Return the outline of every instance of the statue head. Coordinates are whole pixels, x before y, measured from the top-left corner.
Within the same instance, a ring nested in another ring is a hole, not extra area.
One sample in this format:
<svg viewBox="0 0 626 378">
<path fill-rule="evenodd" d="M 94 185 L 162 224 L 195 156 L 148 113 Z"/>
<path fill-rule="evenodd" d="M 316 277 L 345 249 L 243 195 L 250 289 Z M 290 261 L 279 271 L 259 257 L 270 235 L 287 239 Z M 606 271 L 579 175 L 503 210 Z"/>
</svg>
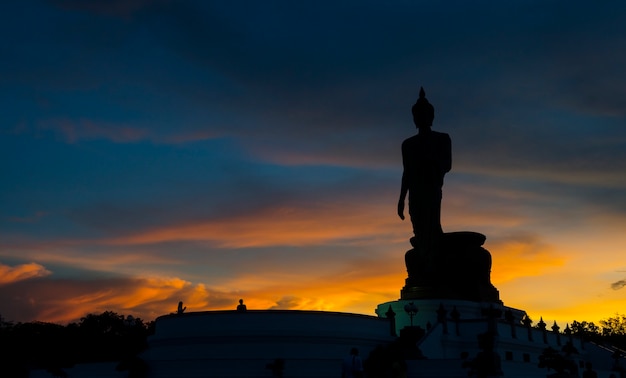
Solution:
<svg viewBox="0 0 626 378">
<path fill-rule="evenodd" d="M 425 96 L 425 92 L 422 86 L 419 93 L 419 97 L 415 103 L 412 108 L 413 119 L 415 124 L 417 128 L 423 128 L 432 126 L 432 124 L 434 117 L 434 108 L 428 101 Z"/>
</svg>

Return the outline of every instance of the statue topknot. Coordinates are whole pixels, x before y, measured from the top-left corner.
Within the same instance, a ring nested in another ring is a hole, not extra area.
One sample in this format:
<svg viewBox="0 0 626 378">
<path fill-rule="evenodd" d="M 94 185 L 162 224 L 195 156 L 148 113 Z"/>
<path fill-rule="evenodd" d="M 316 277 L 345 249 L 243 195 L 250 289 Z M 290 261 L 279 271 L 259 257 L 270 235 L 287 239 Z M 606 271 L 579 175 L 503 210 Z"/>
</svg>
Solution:
<svg viewBox="0 0 626 378">
<path fill-rule="evenodd" d="M 413 104 L 412 111 L 414 121 L 417 127 L 424 126 L 431 126 L 434 119 L 434 107 L 430 104 L 426 98 L 425 92 L 423 88 L 424 87 L 420 87 L 419 97 L 414 105 Z"/>
</svg>

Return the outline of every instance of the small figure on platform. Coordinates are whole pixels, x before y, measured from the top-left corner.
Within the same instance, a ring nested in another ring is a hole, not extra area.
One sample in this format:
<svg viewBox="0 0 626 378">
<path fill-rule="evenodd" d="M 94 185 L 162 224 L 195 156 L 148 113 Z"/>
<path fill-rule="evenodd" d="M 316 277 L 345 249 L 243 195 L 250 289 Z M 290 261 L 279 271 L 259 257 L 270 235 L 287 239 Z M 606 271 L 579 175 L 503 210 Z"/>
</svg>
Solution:
<svg viewBox="0 0 626 378">
<path fill-rule="evenodd" d="M 343 360 L 342 369 L 342 378 L 359 378 L 364 376 L 362 360 L 359 356 L 359 352 L 357 348 L 352 348 L 349 355 Z"/>
<path fill-rule="evenodd" d="M 186 309 L 186 307 L 183 307 L 183 302 L 181 301 L 179 301 L 177 310 L 177 314 L 181 315 L 182 314 L 183 314 Z"/>
<path fill-rule="evenodd" d="M 243 299 L 240 299 L 239 301 L 239 305 L 237 307 L 237 311 L 243 312 L 247 311 L 247 306 L 243 303 Z"/>
<path fill-rule="evenodd" d="M 413 121 L 418 130 L 418 134 L 405 140 L 402 144 L 403 171 L 400 196 L 397 211 L 400 218 L 404 220 L 405 199 L 408 192 L 409 200 L 409 213 L 415 237 L 411 241 L 414 247 L 418 247 L 423 250 L 431 250 L 443 232 L 440 219 L 442 192 L 444 176 L 451 168 L 451 140 L 448 134 L 431 130 L 434 117 L 434 108 L 425 97 L 425 90 L 421 88 L 417 102 L 412 106 Z"/>
</svg>

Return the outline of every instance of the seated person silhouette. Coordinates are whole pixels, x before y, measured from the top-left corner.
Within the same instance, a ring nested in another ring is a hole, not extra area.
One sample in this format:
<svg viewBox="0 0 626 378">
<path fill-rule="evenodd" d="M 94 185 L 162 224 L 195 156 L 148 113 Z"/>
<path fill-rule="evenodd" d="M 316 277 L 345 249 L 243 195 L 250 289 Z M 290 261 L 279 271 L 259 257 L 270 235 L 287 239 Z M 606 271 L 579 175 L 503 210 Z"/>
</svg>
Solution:
<svg viewBox="0 0 626 378">
<path fill-rule="evenodd" d="M 403 173 L 397 211 L 400 218 L 404 220 L 405 199 L 408 191 L 409 201 L 409 213 L 415 237 L 411 239 L 411 243 L 415 248 L 426 251 L 433 250 L 443 232 L 440 219 L 442 192 L 444 176 L 451 168 L 451 140 L 448 134 L 431 130 L 434 117 L 434 107 L 427 101 L 423 88 L 421 88 L 417 102 L 412 106 L 413 121 L 418 130 L 418 134 L 405 140 L 402 144 Z"/>
<path fill-rule="evenodd" d="M 243 299 L 240 299 L 239 301 L 239 305 L 237 307 L 237 311 L 246 311 L 247 309 L 246 305 L 243 303 Z"/>
</svg>

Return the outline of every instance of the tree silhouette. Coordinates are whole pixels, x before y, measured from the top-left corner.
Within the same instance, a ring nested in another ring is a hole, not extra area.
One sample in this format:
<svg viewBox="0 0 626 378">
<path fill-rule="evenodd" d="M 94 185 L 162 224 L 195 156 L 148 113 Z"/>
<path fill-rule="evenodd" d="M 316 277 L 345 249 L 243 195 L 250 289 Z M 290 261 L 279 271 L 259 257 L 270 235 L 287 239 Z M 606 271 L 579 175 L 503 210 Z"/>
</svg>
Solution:
<svg viewBox="0 0 626 378">
<path fill-rule="evenodd" d="M 592 322 L 583 321 L 581 322 L 574 320 L 571 324 L 570 328 L 575 335 L 591 336 L 596 335 L 600 335 L 601 331 L 599 327 Z"/>
<path fill-rule="evenodd" d="M 626 315 L 615 314 L 616 316 L 601 320 L 600 323 L 602 330 L 602 335 L 606 341 L 622 349 L 626 349 Z"/>
<path fill-rule="evenodd" d="M 600 324 L 602 328 L 602 334 L 606 336 L 612 336 L 610 335 L 619 336 L 626 336 L 626 315 L 615 314 L 617 315 L 600 321 Z"/>
<path fill-rule="evenodd" d="M 27 377 L 30 369 L 44 369 L 62 376 L 63 369 L 78 363 L 101 362 L 131 362 L 121 367 L 130 366 L 130 370 L 141 365 L 136 359 L 137 354 L 147 347 L 147 337 L 153 330 L 153 322 L 146 324 L 140 318 L 125 317 L 114 312 L 107 311 L 99 315 L 89 314 L 82 318 L 79 323 L 71 323 L 66 326 L 41 322 L 18 323 L 0 322 L 0 355 L 3 361 L 0 365 L 0 377 Z"/>
</svg>

